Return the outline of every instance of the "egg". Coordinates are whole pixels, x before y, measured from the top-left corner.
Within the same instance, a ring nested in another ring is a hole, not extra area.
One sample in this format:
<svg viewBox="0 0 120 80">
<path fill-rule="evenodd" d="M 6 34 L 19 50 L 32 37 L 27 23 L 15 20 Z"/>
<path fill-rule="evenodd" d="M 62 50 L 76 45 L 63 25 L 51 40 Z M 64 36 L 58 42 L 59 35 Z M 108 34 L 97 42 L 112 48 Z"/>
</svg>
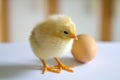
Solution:
<svg viewBox="0 0 120 80">
<path fill-rule="evenodd" d="M 78 61 L 84 63 L 86 63 L 90 61 L 95 58 L 97 51 L 97 46 L 96 42 L 93 37 L 90 36 L 86 34 L 81 34 L 77 36 L 78 38 L 78 40 L 74 40 L 72 48 L 72 51 L 71 49 L 73 57 Z"/>
</svg>

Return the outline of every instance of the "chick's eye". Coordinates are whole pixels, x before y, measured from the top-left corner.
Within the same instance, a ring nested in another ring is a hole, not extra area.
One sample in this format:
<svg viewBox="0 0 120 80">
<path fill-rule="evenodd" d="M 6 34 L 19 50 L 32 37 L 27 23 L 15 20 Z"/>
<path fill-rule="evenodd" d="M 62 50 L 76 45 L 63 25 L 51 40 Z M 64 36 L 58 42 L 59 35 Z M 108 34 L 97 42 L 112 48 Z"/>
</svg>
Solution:
<svg viewBox="0 0 120 80">
<path fill-rule="evenodd" d="M 68 32 L 66 31 L 63 32 L 66 34 L 68 34 Z"/>
</svg>

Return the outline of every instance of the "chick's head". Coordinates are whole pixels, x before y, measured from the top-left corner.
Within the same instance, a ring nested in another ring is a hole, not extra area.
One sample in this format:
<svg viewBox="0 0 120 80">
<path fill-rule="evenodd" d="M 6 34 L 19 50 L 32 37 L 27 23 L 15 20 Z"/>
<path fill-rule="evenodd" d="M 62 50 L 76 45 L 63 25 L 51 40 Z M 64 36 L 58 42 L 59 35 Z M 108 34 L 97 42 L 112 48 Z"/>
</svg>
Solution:
<svg viewBox="0 0 120 80">
<path fill-rule="evenodd" d="M 50 35 L 64 39 L 74 39 L 72 38 L 77 39 L 75 25 L 69 17 L 64 15 L 54 15 L 49 17 L 48 18 L 43 24 L 43 28 L 41 27 L 43 30 L 42 31 Z"/>
</svg>

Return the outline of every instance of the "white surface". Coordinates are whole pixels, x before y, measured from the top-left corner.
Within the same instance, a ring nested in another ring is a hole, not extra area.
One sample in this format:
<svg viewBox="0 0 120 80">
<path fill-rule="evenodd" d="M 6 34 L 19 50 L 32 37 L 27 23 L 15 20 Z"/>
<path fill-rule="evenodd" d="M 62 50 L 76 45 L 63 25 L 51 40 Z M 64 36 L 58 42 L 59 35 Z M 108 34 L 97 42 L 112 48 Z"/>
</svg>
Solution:
<svg viewBox="0 0 120 80">
<path fill-rule="evenodd" d="M 82 65 L 79 63 L 75 61 L 70 53 L 66 55 L 62 58 L 61 59 L 63 62 L 64 63 L 68 65 L 75 65 L 76 67 L 72 69 L 74 69 L 74 73 L 70 73 L 65 71 L 63 71 L 59 74 L 51 73 L 52 72 L 47 72 L 45 75 L 41 74 L 41 68 L 42 66 L 38 59 L 35 57 L 31 50 L 30 46 L 26 43 L 21 43 L 23 44 L 0 44 L 0 80 L 5 80 L 3 79 L 12 80 L 120 80 L 120 43 L 99 43 L 98 46 L 98 52 L 96 58 L 90 62 L 86 64 Z M 48 63 L 52 65 L 55 64 L 52 60 L 48 61 Z"/>
</svg>

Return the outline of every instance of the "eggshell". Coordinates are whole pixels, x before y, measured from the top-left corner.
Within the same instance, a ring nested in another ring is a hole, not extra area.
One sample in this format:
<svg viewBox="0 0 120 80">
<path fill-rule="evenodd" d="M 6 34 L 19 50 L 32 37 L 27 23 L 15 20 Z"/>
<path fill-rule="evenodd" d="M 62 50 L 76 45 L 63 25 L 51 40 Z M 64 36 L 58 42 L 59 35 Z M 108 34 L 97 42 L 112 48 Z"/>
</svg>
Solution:
<svg viewBox="0 0 120 80">
<path fill-rule="evenodd" d="M 81 34 L 77 36 L 78 38 L 78 40 L 74 40 L 72 48 L 72 54 L 77 61 L 84 63 L 86 63 L 90 61 L 96 56 L 97 50 L 97 46 L 96 42 L 93 37 L 90 36 L 85 34 Z"/>
</svg>

